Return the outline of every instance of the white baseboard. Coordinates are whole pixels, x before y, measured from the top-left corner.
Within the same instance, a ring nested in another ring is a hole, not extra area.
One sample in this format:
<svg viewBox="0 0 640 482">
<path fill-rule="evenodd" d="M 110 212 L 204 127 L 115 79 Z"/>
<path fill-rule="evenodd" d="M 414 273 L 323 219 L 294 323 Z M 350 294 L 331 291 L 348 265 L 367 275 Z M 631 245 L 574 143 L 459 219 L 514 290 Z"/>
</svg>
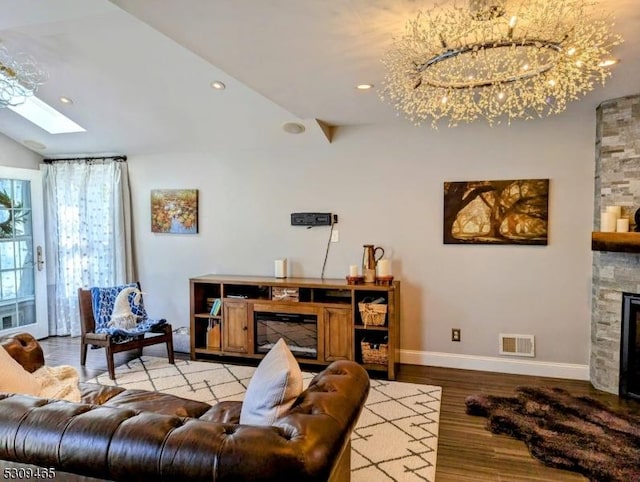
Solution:
<svg viewBox="0 0 640 482">
<path fill-rule="evenodd" d="M 510 358 L 503 358 L 467 355 L 449 353 L 400 350 L 400 363 L 441 367 L 514 374 L 548 377 L 581 380 L 589 380 L 589 365 L 536 361 L 527 359 L 523 360 Z"/>
</svg>

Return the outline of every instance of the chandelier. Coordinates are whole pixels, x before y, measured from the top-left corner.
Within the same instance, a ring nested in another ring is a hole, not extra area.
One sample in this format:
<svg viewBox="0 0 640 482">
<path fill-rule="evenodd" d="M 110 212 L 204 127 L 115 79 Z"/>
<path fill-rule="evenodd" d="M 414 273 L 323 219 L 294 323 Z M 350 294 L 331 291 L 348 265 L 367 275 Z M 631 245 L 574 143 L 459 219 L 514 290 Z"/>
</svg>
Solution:
<svg viewBox="0 0 640 482">
<path fill-rule="evenodd" d="M 34 95 L 40 85 L 47 81 L 48 77 L 46 72 L 40 68 L 32 57 L 24 54 L 12 56 L 4 46 L 0 46 L 0 108 L 19 105 L 25 102 L 28 97 Z"/>
<path fill-rule="evenodd" d="M 610 73 L 603 61 L 610 58 L 612 47 L 622 42 L 621 37 L 609 32 L 612 21 L 593 15 L 595 2 L 588 0 L 470 0 L 467 6 L 434 7 L 429 10 L 419 12 L 416 18 L 407 22 L 404 34 L 395 40 L 382 59 L 386 69 L 381 98 L 392 105 L 417 126 L 430 119 L 434 128 L 440 119 L 448 119 L 449 127 L 484 118 L 491 125 L 517 118 L 529 119 L 562 112 L 567 103 L 592 90 L 597 82 L 604 84 Z"/>
</svg>

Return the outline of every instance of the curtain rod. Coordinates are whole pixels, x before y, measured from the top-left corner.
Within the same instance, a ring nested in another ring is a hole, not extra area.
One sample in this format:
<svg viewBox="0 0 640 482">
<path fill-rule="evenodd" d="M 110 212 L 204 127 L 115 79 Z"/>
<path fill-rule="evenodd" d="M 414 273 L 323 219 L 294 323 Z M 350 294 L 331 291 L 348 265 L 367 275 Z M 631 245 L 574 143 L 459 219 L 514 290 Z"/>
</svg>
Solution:
<svg viewBox="0 0 640 482">
<path fill-rule="evenodd" d="M 112 156 L 90 157 L 64 158 L 60 158 L 44 159 L 43 162 L 49 164 L 60 161 L 87 161 L 104 160 L 113 159 L 114 161 L 125 162 L 127 161 L 127 156 L 118 155 L 120 156 Z"/>
</svg>

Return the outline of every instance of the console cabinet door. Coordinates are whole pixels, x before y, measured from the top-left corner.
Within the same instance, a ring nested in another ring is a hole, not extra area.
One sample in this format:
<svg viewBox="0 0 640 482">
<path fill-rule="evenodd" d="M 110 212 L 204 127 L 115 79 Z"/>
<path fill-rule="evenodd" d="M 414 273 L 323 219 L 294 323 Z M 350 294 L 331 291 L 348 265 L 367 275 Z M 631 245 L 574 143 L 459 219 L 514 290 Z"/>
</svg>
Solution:
<svg viewBox="0 0 640 482">
<path fill-rule="evenodd" d="M 243 301 L 229 301 L 227 298 L 223 303 L 223 336 L 222 343 L 223 351 L 228 352 L 249 353 L 249 341 L 248 310 L 247 303 Z"/>
<path fill-rule="evenodd" d="M 352 310 L 349 308 L 343 308 L 323 307 L 324 333 L 324 361 L 329 362 L 342 359 L 353 360 Z"/>
</svg>

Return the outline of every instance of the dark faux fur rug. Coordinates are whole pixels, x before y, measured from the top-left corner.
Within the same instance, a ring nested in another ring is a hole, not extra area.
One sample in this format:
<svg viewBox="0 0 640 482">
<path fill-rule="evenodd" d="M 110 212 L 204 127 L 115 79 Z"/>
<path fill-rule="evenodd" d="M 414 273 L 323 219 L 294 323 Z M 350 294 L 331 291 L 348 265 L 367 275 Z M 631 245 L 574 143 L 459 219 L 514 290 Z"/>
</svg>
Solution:
<svg viewBox="0 0 640 482">
<path fill-rule="evenodd" d="M 563 389 L 553 388 L 519 387 L 512 398 L 478 394 L 466 398 L 466 410 L 468 414 L 488 417 L 487 427 L 492 433 L 509 435 L 524 441 L 533 456 L 548 465 L 581 473 L 593 481 L 640 482 L 640 417 L 628 413 L 614 412 L 600 402 L 589 397 L 575 397 Z"/>
</svg>

